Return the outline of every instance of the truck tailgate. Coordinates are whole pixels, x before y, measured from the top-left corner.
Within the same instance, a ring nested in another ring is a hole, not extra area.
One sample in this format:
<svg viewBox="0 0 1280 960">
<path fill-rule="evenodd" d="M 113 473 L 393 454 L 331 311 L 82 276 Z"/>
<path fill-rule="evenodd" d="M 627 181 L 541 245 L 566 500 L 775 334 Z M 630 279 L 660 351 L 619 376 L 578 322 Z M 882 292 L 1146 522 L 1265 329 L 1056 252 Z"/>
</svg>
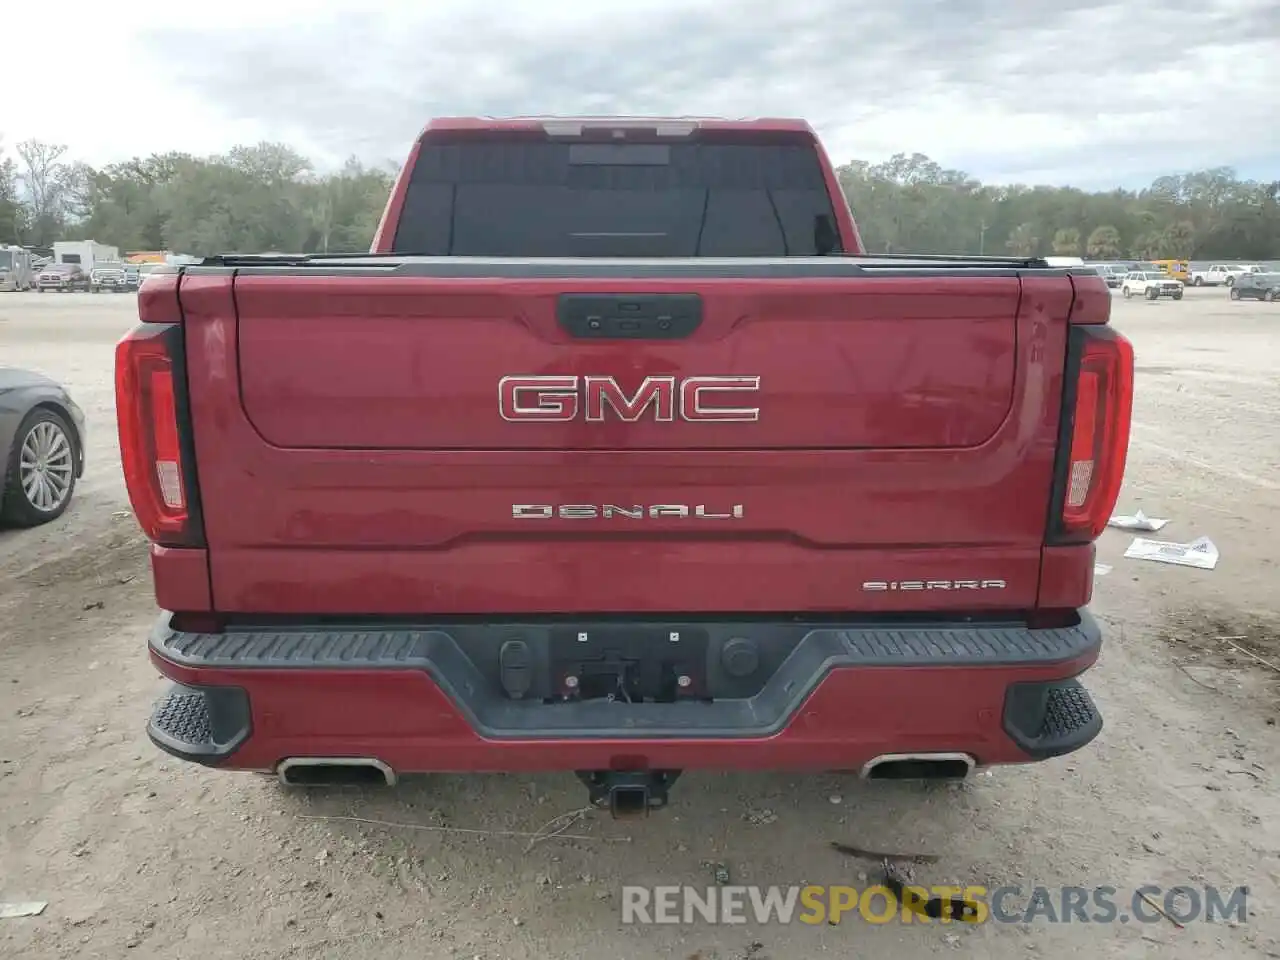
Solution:
<svg viewBox="0 0 1280 960">
<path fill-rule="evenodd" d="M 269 613 L 393 614 L 522 612 L 999 610 L 1034 606 L 1054 464 L 1073 280 L 1066 273 L 1042 270 L 866 271 L 792 266 L 780 276 L 733 276 L 735 268 L 706 260 L 695 268 L 526 270 L 515 277 L 400 269 L 188 269 L 180 287 L 192 417 L 214 604 L 218 610 Z"/>
<path fill-rule="evenodd" d="M 756 281 L 746 286 L 723 280 L 636 280 L 620 281 L 540 279 L 509 285 L 421 278 L 246 277 L 236 279 L 240 391 L 245 413 L 266 442 L 281 448 L 401 450 L 751 449 L 919 449 L 976 447 L 991 438 L 1010 414 L 1015 382 L 1020 280 L 1016 277 L 922 279 L 918 277 Z M 682 386 L 685 377 L 741 377 L 707 402 L 759 414 L 723 421 L 687 419 L 678 398 L 658 391 Z M 610 409 L 599 419 L 599 393 L 586 394 L 588 376 L 633 398 L 648 378 L 675 378 L 651 385 L 650 407 L 632 421 Z M 577 305 L 578 319 L 602 323 L 631 315 L 640 334 L 629 340 L 575 335 L 572 315 Z M 578 410 L 518 420 L 515 401 L 579 393 Z M 683 337 L 657 328 L 659 316 L 697 327 Z M 504 410 L 498 384 L 509 380 Z M 579 377 L 571 386 L 547 378 Z"/>
</svg>

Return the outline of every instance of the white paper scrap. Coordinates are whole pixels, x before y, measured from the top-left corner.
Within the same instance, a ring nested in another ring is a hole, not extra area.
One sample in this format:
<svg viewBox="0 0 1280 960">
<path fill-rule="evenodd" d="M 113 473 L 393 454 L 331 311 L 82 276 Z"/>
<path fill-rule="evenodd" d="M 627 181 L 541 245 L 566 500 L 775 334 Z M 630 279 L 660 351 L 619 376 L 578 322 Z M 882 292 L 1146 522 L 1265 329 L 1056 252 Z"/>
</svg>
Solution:
<svg viewBox="0 0 1280 960">
<path fill-rule="evenodd" d="M 1170 521 L 1168 519 L 1154 518 L 1149 518 L 1139 509 L 1134 515 L 1117 515 L 1110 518 L 1108 525 L 1114 527 L 1127 530 L 1157 532 Z"/>
<path fill-rule="evenodd" d="M 40 915 L 47 906 L 47 901 L 32 901 L 30 902 L 0 902 L 0 919 L 12 919 Z"/>
<path fill-rule="evenodd" d="M 1208 537 L 1201 537 L 1189 543 L 1177 543 L 1139 538 L 1135 538 L 1124 554 L 1125 558 L 1147 560 L 1208 570 L 1215 569 L 1219 559 L 1219 550 Z"/>
<path fill-rule="evenodd" d="M 1094 574 L 1097 576 L 1102 576 L 1110 573 L 1113 568 L 1111 565 L 1099 562 L 1095 562 L 1094 569 Z"/>
</svg>

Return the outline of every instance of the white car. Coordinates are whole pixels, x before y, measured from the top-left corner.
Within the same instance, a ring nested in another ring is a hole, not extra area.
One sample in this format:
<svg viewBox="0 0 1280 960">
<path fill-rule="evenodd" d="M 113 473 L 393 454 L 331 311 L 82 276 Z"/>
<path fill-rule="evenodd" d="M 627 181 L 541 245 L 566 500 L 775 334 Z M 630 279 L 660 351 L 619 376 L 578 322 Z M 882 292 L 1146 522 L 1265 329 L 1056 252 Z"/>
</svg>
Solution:
<svg viewBox="0 0 1280 960">
<path fill-rule="evenodd" d="M 1236 265 L 1214 264 L 1206 270 L 1192 271 L 1191 282 L 1194 286 L 1208 286 L 1225 285 L 1229 287 L 1233 286 L 1236 280 L 1243 275 L 1262 272 L 1260 266 L 1255 264 Z"/>
<path fill-rule="evenodd" d="M 1180 281 L 1160 271 L 1135 271 L 1126 274 L 1121 283 L 1121 292 L 1123 297 L 1142 296 L 1149 300 L 1155 300 L 1161 297 L 1170 297 L 1176 300 L 1182 300 L 1184 292 L 1184 286 Z"/>
</svg>

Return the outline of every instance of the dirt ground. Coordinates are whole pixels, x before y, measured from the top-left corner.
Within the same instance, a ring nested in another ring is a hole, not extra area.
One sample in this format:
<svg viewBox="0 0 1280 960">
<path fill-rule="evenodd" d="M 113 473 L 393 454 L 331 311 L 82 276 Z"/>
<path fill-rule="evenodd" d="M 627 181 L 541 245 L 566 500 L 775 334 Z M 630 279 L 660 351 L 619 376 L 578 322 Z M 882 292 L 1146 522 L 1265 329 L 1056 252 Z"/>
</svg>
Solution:
<svg viewBox="0 0 1280 960">
<path fill-rule="evenodd" d="M 119 471 L 110 380 L 114 340 L 133 322 L 134 298 L 0 294 L 0 361 L 44 370 L 68 383 L 89 417 L 88 473 L 67 516 L 42 530 L 0 532 L 0 900 L 48 900 L 40 917 L 0 920 L 0 956 L 43 958 L 486 958 L 662 957 L 725 960 L 889 956 L 904 960 L 957 950 L 1001 960 L 1034 956 L 1280 957 L 1279 674 L 1251 660 L 1232 642 L 1280 665 L 1280 595 L 1276 566 L 1280 509 L 1280 305 L 1229 302 L 1223 290 L 1192 290 L 1183 302 L 1116 302 L 1115 322 L 1136 344 L 1139 368 L 1134 430 L 1122 510 L 1173 518 L 1161 536 L 1180 541 L 1210 535 L 1223 555 L 1212 573 L 1121 558 L 1130 536 L 1110 529 L 1099 544 L 1099 560 L 1114 567 L 1097 581 L 1094 607 L 1110 631 L 1089 683 L 1107 719 L 1102 736 L 1080 754 L 1024 768 L 1001 768 L 960 788 L 864 785 L 847 778 L 685 774 L 667 811 L 639 824 L 586 814 L 562 836 L 530 845 L 528 834 L 585 802 L 572 777 L 421 777 L 393 791 L 356 789 L 293 794 L 258 776 L 221 773 L 174 761 L 149 745 L 142 726 L 160 682 L 144 655 L 144 635 L 154 611 L 144 547 L 129 515 Z M 710 885 L 715 862 L 727 865 L 735 883 L 866 883 L 865 866 L 827 849 L 830 841 L 934 853 L 941 861 L 917 872 L 924 882 L 999 885 L 1249 885 L 1250 917 L 1246 923 L 873 925 L 853 917 L 837 925 L 622 926 L 619 902 L 622 883 Z M 390 826 L 316 817 L 355 817 L 415 826 Z"/>
</svg>

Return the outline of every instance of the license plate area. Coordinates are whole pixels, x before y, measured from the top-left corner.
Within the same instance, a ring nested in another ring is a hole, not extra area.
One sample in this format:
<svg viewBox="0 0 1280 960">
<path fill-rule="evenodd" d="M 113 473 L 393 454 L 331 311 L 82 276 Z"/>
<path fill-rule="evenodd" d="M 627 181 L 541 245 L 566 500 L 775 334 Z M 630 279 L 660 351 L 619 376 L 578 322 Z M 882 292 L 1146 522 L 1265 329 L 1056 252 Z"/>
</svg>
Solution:
<svg viewBox="0 0 1280 960">
<path fill-rule="evenodd" d="M 703 629 L 664 629 L 642 626 L 603 626 L 585 628 L 553 628 L 550 635 L 550 679 L 557 700 L 613 700 L 627 702 L 668 702 L 707 698 L 706 672 L 708 635 Z"/>
</svg>

